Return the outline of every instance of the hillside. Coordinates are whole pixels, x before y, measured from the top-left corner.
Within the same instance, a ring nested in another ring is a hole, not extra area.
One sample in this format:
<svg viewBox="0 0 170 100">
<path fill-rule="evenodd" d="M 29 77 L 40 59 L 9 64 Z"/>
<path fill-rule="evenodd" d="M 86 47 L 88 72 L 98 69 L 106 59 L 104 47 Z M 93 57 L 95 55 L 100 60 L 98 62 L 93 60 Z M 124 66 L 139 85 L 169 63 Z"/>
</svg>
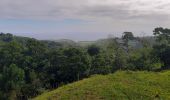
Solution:
<svg viewBox="0 0 170 100">
<path fill-rule="evenodd" d="M 122 72 L 124 71 L 119 71 L 115 73 L 108 75 L 97 75 L 93 76 L 90 78 L 77 82 L 67 85 L 61 87 L 57 89 L 47 93 L 45 93 L 35 98 L 34 100 L 170 100 L 170 75 L 170 71 L 162 72 L 134 72 L 128 71 Z"/>
</svg>

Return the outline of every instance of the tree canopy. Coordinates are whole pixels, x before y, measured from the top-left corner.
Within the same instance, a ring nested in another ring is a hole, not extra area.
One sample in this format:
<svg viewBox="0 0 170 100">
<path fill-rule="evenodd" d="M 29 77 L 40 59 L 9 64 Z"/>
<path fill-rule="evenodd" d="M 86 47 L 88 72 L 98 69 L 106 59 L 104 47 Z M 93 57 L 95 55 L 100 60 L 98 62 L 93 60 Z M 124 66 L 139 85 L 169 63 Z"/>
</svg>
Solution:
<svg viewBox="0 0 170 100">
<path fill-rule="evenodd" d="M 60 43 L 53 41 L 42 41 L 30 38 L 26 38 L 14 36 L 8 32 L 7 34 L 3 33 L 0 34 L 0 100 L 26 100 L 42 93 L 47 90 L 49 90 L 71 82 L 77 81 L 95 74 L 106 74 L 113 73 L 118 70 L 143 70 L 152 71 L 170 68 L 170 29 L 164 28 L 156 28 L 153 33 L 154 33 L 156 41 L 154 45 L 146 45 L 139 48 L 135 48 L 132 45 L 130 49 L 128 42 L 133 40 L 137 42 L 141 42 L 139 38 L 134 37 L 132 32 L 124 32 L 122 38 L 111 38 L 104 40 L 101 42 L 93 43 L 85 47 L 78 44 L 73 44 L 65 46 L 65 44 Z M 147 42 L 144 38 L 142 42 Z M 122 41 L 125 45 L 122 45 Z M 126 51 L 128 47 L 128 52 Z"/>
</svg>

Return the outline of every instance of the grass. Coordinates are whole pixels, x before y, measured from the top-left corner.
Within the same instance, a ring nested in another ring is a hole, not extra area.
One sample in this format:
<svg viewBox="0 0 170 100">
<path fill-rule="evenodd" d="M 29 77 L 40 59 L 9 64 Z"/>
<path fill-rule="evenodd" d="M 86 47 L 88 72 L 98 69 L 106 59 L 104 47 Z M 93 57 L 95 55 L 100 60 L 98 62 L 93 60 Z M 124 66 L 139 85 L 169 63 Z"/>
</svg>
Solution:
<svg viewBox="0 0 170 100">
<path fill-rule="evenodd" d="M 50 92 L 45 93 L 33 99 L 36 100 L 170 100 L 170 71 L 162 72 L 140 72 L 122 71 L 118 71 L 118 72 L 108 75 L 97 75 L 93 76 L 90 78 L 77 82 L 67 85 L 61 87 L 57 89 Z"/>
</svg>

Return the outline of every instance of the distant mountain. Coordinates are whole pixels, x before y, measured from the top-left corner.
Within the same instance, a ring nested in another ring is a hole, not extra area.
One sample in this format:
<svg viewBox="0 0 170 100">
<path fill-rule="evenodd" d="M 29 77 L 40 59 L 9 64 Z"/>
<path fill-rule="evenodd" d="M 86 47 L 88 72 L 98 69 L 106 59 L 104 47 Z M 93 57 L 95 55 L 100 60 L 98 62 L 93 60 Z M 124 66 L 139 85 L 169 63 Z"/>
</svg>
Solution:
<svg viewBox="0 0 170 100">
<path fill-rule="evenodd" d="M 62 39 L 60 40 L 54 40 L 56 41 L 50 40 L 38 40 L 37 41 L 44 43 L 47 47 L 51 48 L 66 47 L 73 47 L 78 46 L 77 43 L 71 40 L 66 39 Z M 4 34 L 6 33 L 0 33 L 0 45 L 4 44 L 5 43 L 12 42 L 10 41 L 15 41 L 23 45 L 25 45 L 28 40 L 33 39 L 35 40 L 37 39 L 26 37 L 16 36 L 12 34 L 8 33 Z"/>
<path fill-rule="evenodd" d="M 50 48 L 69 47 L 77 47 L 81 46 L 82 47 L 86 47 L 93 44 L 99 46 L 103 48 L 105 48 L 112 43 L 116 41 L 120 45 L 121 45 L 125 42 L 120 38 L 108 38 L 106 39 L 100 39 L 96 41 L 80 41 L 76 42 L 72 40 L 67 39 L 53 40 L 36 40 L 39 41 L 43 43 L 49 47 Z M 5 43 L 12 41 L 16 41 L 22 44 L 23 45 L 27 44 L 26 43 L 29 39 L 33 39 L 33 38 L 17 36 L 13 35 L 9 33 L 5 34 L 4 33 L 0 33 L 0 44 L 1 46 L 4 42 Z M 135 37 L 137 38 L 128 42 L 130 43 L 128 43 L 131 47 L 135 48 L 139 48 L 143 47 L 144 42 L 147 43 L 152 46 L 153 45 L 156 43 L 155 40 L 155 38 L 151 36 L 149 38 L 149 36 L 147 37 Z"/>
<path fill-rule="evenodd" d="M 63 39 L 59 40 L 42 40 L 42 42 L 46 44 L 49 48 L 53 48 L 64 47 L 76 47 L 79 45 L 77 43 L 71 40 L 66 39 Z"/>
</svg>

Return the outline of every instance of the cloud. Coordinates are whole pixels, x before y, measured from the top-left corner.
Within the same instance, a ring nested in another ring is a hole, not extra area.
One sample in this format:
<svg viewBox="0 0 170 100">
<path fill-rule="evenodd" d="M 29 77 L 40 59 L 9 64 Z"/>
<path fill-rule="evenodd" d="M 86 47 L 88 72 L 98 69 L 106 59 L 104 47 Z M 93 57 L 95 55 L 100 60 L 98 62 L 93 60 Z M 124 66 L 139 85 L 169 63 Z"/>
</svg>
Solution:
<svg viewBox="0 0 170 100">
<path fill-rule="evenodd" d="M 140 18 L 150 16 L 154 14 L 154 15 L 159 16 L 164 15 L 169 17 L 170 13 L 169 11 L 170 7 L 170 1 L 164 0 L 66 0 L 68 1 L 62 0 L 12 0 L 1 0 L 0 3 L 0 11 L 1 15 L 0 18 L 19 19 L 51 19 L 60 20 L 68 18 L 69 19 L 81 19 L 88 20 L 96 18 L 97 19 L 103 19 L 107 18 L 114 19 L 119 19 L 123 20 L 129 18 L 135 18 L 133 17 Z"/>
<path fill-rule="evenodd" d="M 59 32 L 95 32 L 93 33 L 100 32 L 107 33 L 125 31 L 131 31 L 140 33 L 142 31 L 152 32 L 153 28 L 160 26 L 166 27 L 170 26 L 170 0 L 0 0 L 0 20 L 12 19 L 13 20 L 29 20 L 42 21 L 46 24 L 47 20 L 51 22 L 44 26 L 46 27 L 40 27 L 42 23 L 35 25 L 29 24 L 21 25 L 21 24 L 13 28 L 15 25 L 11 26 L 11 30 L 15 30 L 20 32 L 19 30 L 30 32 L 54 32 L 52 33 Z M 61 26 L 55 23 L 49 24 L 54 21 L 60 24 L 63 21 L 68 19 L 80 21 L 84 23 L 76 23 L 67 25 L 63 24 Z M 1 27 L 4 25 L 1 25 L 0 29 L 8 30 L 7 28 Z"/>
</svg>

